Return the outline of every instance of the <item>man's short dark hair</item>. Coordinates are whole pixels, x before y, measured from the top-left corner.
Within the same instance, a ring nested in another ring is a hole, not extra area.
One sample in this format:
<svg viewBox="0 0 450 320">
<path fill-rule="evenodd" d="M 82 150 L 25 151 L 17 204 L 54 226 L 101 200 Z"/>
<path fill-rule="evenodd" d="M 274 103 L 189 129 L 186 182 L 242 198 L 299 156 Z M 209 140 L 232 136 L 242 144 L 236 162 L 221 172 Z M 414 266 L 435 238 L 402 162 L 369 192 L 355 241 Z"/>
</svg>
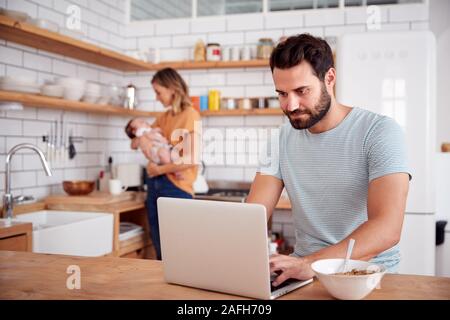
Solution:
<svg viewBox="0 0 450 320">
<path fill-rule="evenodd" d="M 295 66 L 306 60 L 311 65 L 315 75 L 323 82 L 326 73 L 330 68 L 334 67 L 333 55 L 330 47 L 326 41 L 320 38 L 305 33 L 303 34 L 292 36 L 279 43 L 273 51 L 270 58 L 270 66 L 273 73 L 274 68 L 287 69 Z"/>
</svg>

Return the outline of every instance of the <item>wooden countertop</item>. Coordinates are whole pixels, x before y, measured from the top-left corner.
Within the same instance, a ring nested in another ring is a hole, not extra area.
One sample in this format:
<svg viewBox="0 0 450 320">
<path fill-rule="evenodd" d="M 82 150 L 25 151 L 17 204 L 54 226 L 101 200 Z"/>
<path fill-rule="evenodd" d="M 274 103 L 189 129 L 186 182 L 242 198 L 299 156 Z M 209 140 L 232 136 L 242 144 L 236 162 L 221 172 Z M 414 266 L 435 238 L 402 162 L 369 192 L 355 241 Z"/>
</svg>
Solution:
<svg viewBox="0 0 450 320">
<path fill-rule="evenodd" d="M 245 299 L 241 297 L 164 283 L 161 261 L 105 257 L 97 257 L 93 258 L 50 255 L 22 252 L 0 251 L 0 299 L 176 299 L 185 300 L 198 299 L 202 300 L 213 299 Z M 450 278 L 386 274 L 382 281 L 380 289 L 374 290 L 366 299 L 450 299 Z M 312 284 L 296 290 L 279 299 L 333 299 L 316 279 Z M 66 283 L 69 276 L 66 269 L 71 265 L 76 265 L 80 267 L 81 273 L 81 289 L 67 290 Z"/>
<path fill-rule="evenodd" d="M 32 231 L 32 224 L 28 222 L 11 221 L 9 224 L 6 221 L 6 219 L 0 219 L 0 238 L 9 237 L 15 235 Z"/>
</svg>

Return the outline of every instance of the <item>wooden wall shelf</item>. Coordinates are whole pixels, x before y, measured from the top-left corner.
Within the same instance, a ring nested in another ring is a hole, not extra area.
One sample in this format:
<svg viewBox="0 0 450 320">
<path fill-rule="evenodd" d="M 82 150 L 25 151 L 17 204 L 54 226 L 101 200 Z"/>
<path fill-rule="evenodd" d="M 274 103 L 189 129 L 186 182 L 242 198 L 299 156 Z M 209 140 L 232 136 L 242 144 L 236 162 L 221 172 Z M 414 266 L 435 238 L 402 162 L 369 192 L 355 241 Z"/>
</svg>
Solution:
<svg viewBox="0 0 450 320">
<path fill-rule="evenodd" d="M 269 63 L 268 60 L 260 60 L 217 62 L 205 61 L 207 62 L 177 61 L 164 62 L 157 64 L 148 63 L 111 50 L 94 45 L 65 35 L 40 28 L 28 23 L 21 22 L 6 16 L 0 15 L 0 38 L 13 42 L 54 53 L 73 58 L 83 61 L 126 72 L 159 70 L 165 67 L 171 67 L 175 69 L 199 69 L 222 68 L 245 68 L 268 67 Z"/>
<path fill-rule="evenodd" d="M 263 109 L 257 109 L 253 108 L 255 109 L 246 110 L 238 109 L 230 110 L 208 111 L 202 111 L 201 114 L 202 117 L 219 116 L 247 116 L 256 115 L 261 116 L 282 115 L 283 113 L 281 109 L 271 109 L 267 108 Z"/>
<path fill-rule="evenodd" d="M 9 101 L 20 102 L 25 106 L 46 108 L 64 110 L 69 111 L 94 113 L 103 114 L 123 116 L 138 116 L 153 117 L 157 116 L 160 112 L 151 112 L 139 110 L 132 110 L 123 108 L 118 106 L 94 104 L 85 102 L 65 100 L 60 98 L 49 97 L 40 95 L 0 90 L 0 101 Z"/>
<path fill-rule="evenodd" d="M 130 110 L 118 106 L 94 104 L 90 103 L 66 100 L 59 98 L 50 97 L 34 94 L 0 90 L 0 101 L 7 102 L 5 101 L 20 102 L 25 106 L 43 108 L 55 109 L 78 112 L 83 112 L 103 114 L 122 116 L 139 117 L 155 117 L 161 114 L 163 112 L 154 112 L 139 110 Z M 282 115 L 282 111 L 279 109 L 252 109 L 248 110 L 234 109 L 236 110 L 203 111 L 200 113 L 202 117 L 225 116 L 237 116 L 256 115 L 260 116 L 265 115 Z"/>
<path fill-rule="evenodd" d="M 188 61 L 176 61 L 162 62 L 158 64 L 153 64 L 153 70 L 158 70 L 166 67 L 170 67 L 178 70 L 183 69 L 203 69 L 236 68 L 258 68 L 269 67 L 269 60 L 262 60 L 254 59 L 256 60 L 232 61 L 219 61 L 215 62 L 209 61 L 200 62 Z"/>
<path fill-rule="evenodd" d="M 110 68 L 125 71 L 130 71 L 151 70 L 145 62 L 135 59 L 108 49 L 101 48 L 92 44 L 67 36 L 40 28 L 28 23 L 21 22 L 9 17 L 0 15 L 0 38 L 24 45 L 69 57 Z"/>
</svg>

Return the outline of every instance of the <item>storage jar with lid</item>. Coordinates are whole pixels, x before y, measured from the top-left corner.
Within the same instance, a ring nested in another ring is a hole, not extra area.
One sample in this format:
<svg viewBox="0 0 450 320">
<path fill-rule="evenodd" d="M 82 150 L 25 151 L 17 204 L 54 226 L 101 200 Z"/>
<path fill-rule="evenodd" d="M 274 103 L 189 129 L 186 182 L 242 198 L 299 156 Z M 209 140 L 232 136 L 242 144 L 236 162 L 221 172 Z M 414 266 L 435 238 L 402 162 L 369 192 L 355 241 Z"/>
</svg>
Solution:
<svg viewBox="0 0 450 320">
<path fill-rule="evenodd" d="M 270 38 L 260 38 L 257 47 L 257 58 L 260 59 L 269 59 L 273 49 L 274 49 L 274 44 L 272 39 Z"/>
<path fill-rule="evenodd" d="M 208 99 L 209 110 L 214 111 L 219 111 L 220 107 L 220 91 L 218 90 L 209 90 Z"/>
<path fill-rule="evenodd" d="M 207 61 L 220 61 L 221 59 L 221 48 L 219 44 L 217 43 L 209 43 L 207 44 L 206 53 L 206 57 Z"/>
</svg>

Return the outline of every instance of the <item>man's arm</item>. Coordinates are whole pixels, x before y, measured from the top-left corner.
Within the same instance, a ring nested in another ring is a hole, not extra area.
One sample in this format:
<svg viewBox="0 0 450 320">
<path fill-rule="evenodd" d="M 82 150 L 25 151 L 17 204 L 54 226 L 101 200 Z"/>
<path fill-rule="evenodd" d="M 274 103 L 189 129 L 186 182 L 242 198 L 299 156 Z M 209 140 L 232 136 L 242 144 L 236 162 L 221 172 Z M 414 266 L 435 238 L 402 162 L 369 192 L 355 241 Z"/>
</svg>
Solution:
<svg viewBox="0 0 450 320">
<path fill-rule="evenodd" d="M 246 200 L 247 203 L 256 203 L 264 205 L 266 207 L 267 215 L 268 220 L 272 214 L 275 207 L 279 199 L 284 186 L 283 181 L 273 176 L 257 173 L 253 182 L 248 196 Z"/>
<path fill-rule="evenodd" d="M 409 176 L 405 173 L 394 173 L 375 179 L 370 182 L 368 190 L 368 220 L 362 224 L 341 242 L 318 251 L 308 256 L 298 258 L 278 255 L 270 259 L 271 267 L 271 271 L 283 270 L 283 272 L 276 280 L 274 285 L 277 285 L 289 278 L 305 279 L 310 278 L 314 275 L 311 269 L 311 263 L 319 259 L 334 258 L 344 258 L 346 253 L 349 239 L 353 237 L 356 241 L 352 254 L 352 259 L 363 260 L 369 260 L 380 253 L 390 248 L 399 242 L 400 238 L 409 186 Z"/>
</svg>

